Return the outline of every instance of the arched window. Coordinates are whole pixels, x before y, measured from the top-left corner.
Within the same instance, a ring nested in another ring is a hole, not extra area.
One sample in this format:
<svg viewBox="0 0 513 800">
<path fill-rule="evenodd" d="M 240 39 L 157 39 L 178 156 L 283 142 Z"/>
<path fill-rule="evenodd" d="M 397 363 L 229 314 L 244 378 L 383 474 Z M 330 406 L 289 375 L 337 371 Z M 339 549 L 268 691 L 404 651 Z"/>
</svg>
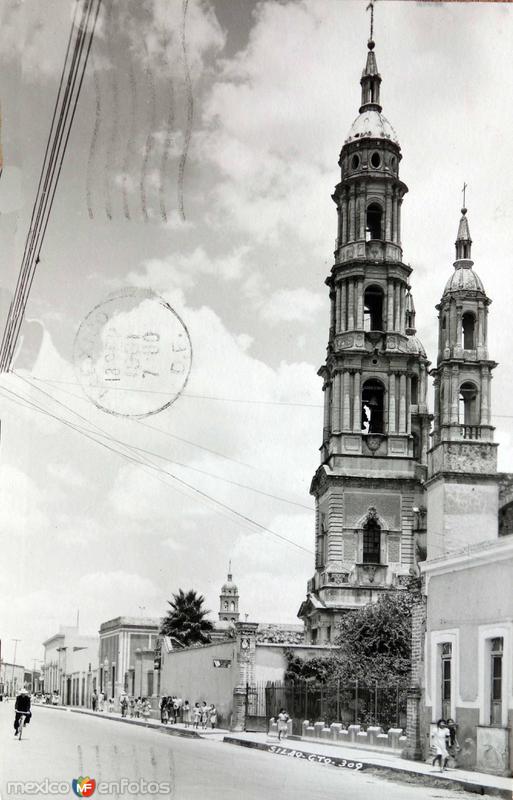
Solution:
<svg viewBox="0 0 513 800">
<path fill-rule="evenodd" d="M 411 405 L 418 405 L 418 377 L 414 375 L 411 378 Z"/>
<path fill-rule="evenodd" d="M 228 611 L 228 602 L 226 601 L 224 601 L 224 610 Z"/>
<path fill-rule="evenodd" d="M 445 331 L 446 329 L 446 327 L 447 317 L 445 313 L 442 318 L 442 330 Z"/>
<path fill-rule="evenodd" d="M 465 312 L 462 317 L 462 345 L 463 349 L 475 349 L 475 317 L 473 313 L 469 312 Z"/>
<path fill-rule="evenodd" d="M 380 205 L 376 203 L 372 203 L 367 207 L 366 226 L 366 240 L 377 239 L 382 239 L 382 209 Z"/>
<path fill-rule="evenodd" d="M 465 425 L 479 425 L 478 395 L 478 391 L 475 385 L 470 382 L 465 382 L 460 386 L 459 401 L 459 423 Z"/>
<path fill-rule="evenodd" d="M 380 554 L 381 544 L 381 529 L 376 520 L 370 519 L 365 525 L 363 529 L 363 563 L 368 563 L 379 564 L 381 560 Z"/>
<path fill-rule="evenodd" d="M 370 286 L 365 290 L 364 297 L 364 331 L 383 331 L 383 307 L 384 293 L 380 286 Z"/>
<path fill-rule="evenodd" d="M 362 431 L 365 433 L 384 433 L 384 401 L 385 391 L 383 385 L 380 381 L 371 379 L 366 381 L 363 385 L 362 390 Z"/>
<path fill-rule="evenodd" d="M 235 602 L 233 601 L 231 601 L 230 606 L 230 611 L 233 613 L 235 610 Z"/>
</svg>

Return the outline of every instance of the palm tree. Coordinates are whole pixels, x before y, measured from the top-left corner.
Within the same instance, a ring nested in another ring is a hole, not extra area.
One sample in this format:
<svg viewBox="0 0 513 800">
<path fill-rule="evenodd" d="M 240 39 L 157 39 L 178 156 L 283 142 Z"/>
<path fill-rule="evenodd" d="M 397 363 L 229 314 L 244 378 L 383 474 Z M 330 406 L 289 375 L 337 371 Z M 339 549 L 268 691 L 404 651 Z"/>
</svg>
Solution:
<svg viewBox="0 0 513 800">
<path fill-rule="evenodd" d="M 184 591 L 179 588 L 178 593 L 174 593 L 172 600 L 168 601 L 170 608 L 162 623 L 161 634 L 176 638 L 184 647 L 196 644 L 204 644 L 211 641 L 210 633 L 214 630 L 213 623 L 205 617 L 210 612 L 203 607 L 205 599 L 202 595 L 198 595 L 195 590 Z"/>
</svg>

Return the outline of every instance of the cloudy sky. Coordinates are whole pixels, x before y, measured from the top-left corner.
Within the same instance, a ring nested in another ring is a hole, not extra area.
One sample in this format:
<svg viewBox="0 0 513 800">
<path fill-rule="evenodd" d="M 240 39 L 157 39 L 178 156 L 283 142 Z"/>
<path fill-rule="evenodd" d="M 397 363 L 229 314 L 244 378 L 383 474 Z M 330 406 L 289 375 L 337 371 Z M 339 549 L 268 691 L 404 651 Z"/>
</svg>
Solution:
<svg viewBox="0 0 513 800">
<path fill-rule="evenodd" d="M 322 423 L 321 388 L 316 372 L 324 357 L 328 326 L 328 300 L 324 280 L 331 267 L 336 227 L 335 207 L 330 197 L 337 179 L 337 156 L 358 109 L 369 22 L 365 0 L 301 0 L 295 1 L 189 0 L 184 27 L 180 0 L 105 0 L 29 304 L 13 374 L 0 376 L 1 443 L 0 448 L 0 629 L 6 659 L 17 637 L 21 661 L 41 657 L 40 642 L 79 615 L 83 632 L 95 632 L 102 621 L 123 614 L 161 615 L 173 590 L 192 587 L 204 593 L 214 612 L 230 558 L 243 609 L 253 619 L 293 622 L 313 568 L 313 514 L 308 485 L 317 465 Z M 402 175 L 410 190 L 403 204 L 403 256 L 411 266 L 419 334 L 432 361 L 436 361 L 436 305 L 452 269 L 463 181 L 468 182 L 467 201 L 476 267 L 492 300 L 489 342 L 491 355 L 500 363 L 492 387 L 500 470 L 513 470 L 513 400 L 510 392 L 513 290 L 510 272 L 513 166 L 508 143 L 513 126 L 512 11 L 507 4 L 383 2 L 377 3 L 375 37 L 384 112 L 398 133 L 403 152 Z M 2 326 L 18 273 L 74 10 L 70 0 L 0 0 L 0 92 L 4 168 L 0 183 L 1 308 Z M 73 366 L 74 338 L 83 319 L 112 292 L 128 286 L 153 289 L 173 307 L 188 327 L 194 354 L 188 387 L 168 409 L 145 419 L 106 415 L 83 393 Z"/>
</svg>

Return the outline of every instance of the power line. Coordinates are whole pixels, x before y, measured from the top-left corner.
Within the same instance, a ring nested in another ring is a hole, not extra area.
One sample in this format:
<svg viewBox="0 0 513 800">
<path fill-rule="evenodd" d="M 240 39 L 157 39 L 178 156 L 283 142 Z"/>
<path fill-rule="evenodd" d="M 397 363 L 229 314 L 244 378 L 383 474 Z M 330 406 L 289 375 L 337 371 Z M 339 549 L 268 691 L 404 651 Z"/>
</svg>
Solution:
<svg viewBox="0 0 513 800">
<path fill-rule="evenodd" d="M 40 177 L 15 292 L 9 310 L 0 350 L 0 371 L 9 371 L 12 361 L 36 269 L 40 259 L 40 255 L 75 115 L 100 6 L 102 0 L 76 0 L 75 10 L 54 110 Z M 81 15 L 77 30 L 76 20 L 80 1 L 82 6 Z M 69 63 L 70 50 L 73 54 Z"/>
<path fill-rule="evenodd" d="M 159 453 L 131 444 L 126 444 L 129 448 L 159 459 L 179 467 L 190 470 L 214 479 L 270 498 L 278 501 L 312 511 L 311 507 L 297 501 L 293 501 L 288 499 L 240 482 L 221 476 L 200 468 L 171 459 Z M 56 402 L 68 411 L 71 411 L 79 416 L 80 419 L 87 423 L 88 422 L 83 416 L 59 401 L 59 400 L 30 381 L 17 372 L 13 372 L 16 376 L 30 386 L 41 392 L 47 397 Z M 93 425 L 103 435 L 109 435 L 98 426 Z M 113 439 L 113 441 L 119 442 L 119 440 Z M 76 395 L 70 395 L 76 397 Z"/>
<path fill-rule="evenodd" d="M 110 451 L 118 454 L 132 462 L 149 468 L 170 478 L 181 486 L 188 488 L 198 496 L 203 498 L 252 526 L 262 533 L 267 533 L 280 540 L 294 547 L 311 555 L 312 551 L 276 532 L 245 514 L 234 509 L 230 506 L 170 472 L 159 467 L 152 463 L 130 454 L 125 453 L 119 450 L 119 446 L 131 449 L 130 446 L 113 438 L 109 434 L 101 433 L 102 438 L 107 438 L 107 442 L 96 439 L 92 432 L 58 415 L 51 412 L 29 399 L 3 386 L 0 392 L 9 399 L 13 397 L 39 412 L 56 420 Z M 78 412 L 68 408 L 57 399 L 52 398 L 59 404 L 80 418 L 84 419 Z"/>
</svg>

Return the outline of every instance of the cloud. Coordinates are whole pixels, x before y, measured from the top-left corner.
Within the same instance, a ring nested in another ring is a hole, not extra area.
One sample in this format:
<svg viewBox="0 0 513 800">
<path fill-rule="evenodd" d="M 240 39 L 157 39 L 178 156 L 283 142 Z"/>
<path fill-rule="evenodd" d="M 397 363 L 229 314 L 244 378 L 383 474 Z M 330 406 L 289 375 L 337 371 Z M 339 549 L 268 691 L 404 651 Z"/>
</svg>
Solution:
<svg viewBox="0 0 513 800">
<path fill-rule="evenodd" d="M 326 304 L 323 296 L 301 287 L 294 289 L 286 289 L 275 291 L 261 309 L 262 317 L 273 325 L 282 322 L 288 322 L 299 321 L 303 323 L 311 323 L 319 311 L 324 308 Z"/>
</svg>

